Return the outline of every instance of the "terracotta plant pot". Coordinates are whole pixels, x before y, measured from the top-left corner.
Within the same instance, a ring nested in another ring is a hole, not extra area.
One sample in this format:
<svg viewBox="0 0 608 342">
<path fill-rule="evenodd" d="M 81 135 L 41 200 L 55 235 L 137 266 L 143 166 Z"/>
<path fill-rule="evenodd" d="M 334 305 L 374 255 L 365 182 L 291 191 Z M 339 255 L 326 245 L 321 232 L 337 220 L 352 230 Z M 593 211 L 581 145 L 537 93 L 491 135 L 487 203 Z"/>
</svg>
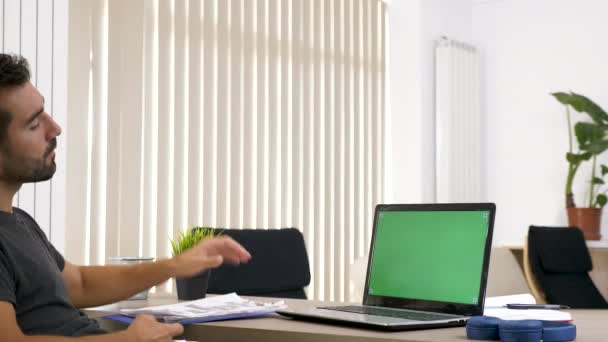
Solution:
<svg viewBox="0 0 608 342">
<path fill-rule="evenodd" d="M 203 272 L 190 278 L 176 278 L 178 300 L 193 300 L 205 298 L 208 286 L 211 270 L 207 270 Z"/>
<path fill-rule="evenodd" d="M 579 227 L 583 232 L 586 240 L 601 240 L 600 228 L 602 209 L 600 208 L 567 208 L 569 226 Z"/>
</svg>

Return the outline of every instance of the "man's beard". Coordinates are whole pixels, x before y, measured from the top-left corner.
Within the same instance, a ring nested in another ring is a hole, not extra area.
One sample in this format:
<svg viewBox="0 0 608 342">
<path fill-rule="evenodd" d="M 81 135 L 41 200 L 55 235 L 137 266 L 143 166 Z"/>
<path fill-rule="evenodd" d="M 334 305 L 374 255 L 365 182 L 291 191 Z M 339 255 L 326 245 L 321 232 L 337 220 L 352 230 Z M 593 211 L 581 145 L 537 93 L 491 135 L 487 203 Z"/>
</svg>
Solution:
<svg viewBox="0 0 608 342">
<path fill-rule="evenodd" d="M 56 165 L 54 161 L 50 161 L 48 164 L 44 163 L 56 147 L 56 139 L 53 139 L 41 159 L 36 159 L 24 158 L 12 155 L 10 151 L 4 149 L 4 154 L 0 168 L 3 170 L 1 174 L 3 179 L 21 183 L 27 183 L 40 182 L 48 180 L 53 176 L 56 170 Z"/>
</svg>

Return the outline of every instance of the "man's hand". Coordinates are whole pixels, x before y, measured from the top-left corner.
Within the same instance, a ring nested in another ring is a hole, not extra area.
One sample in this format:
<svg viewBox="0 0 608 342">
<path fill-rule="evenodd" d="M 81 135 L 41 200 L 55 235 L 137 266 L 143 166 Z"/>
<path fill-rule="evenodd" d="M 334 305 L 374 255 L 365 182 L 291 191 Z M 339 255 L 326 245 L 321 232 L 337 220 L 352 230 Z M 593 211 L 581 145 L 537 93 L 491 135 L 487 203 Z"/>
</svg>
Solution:
<svg viewBox="0 0 608 342">
<path fill-rule="evenodd" d="M 218 267 L 225 262 L 233 264 L 237 264 L 247 262 L 252 258 L 249 252 L 231 238 L 227 236 L 222 236 L 214 238 L 206 239 L 182 253 L 173 258 L 176 277 L 187 277 L 195 275 L 207 269 Z"/>
<path fill-rule="evenodd" d="M 183 333 L 183 326 L 177 323 L 169 324 L 159 323 L 153 316 L 147 315 L 139 315 L 129 327 L 126 333 L 133 342 L 168 342 L 172 341 L 174 337 Z"/>
</svg>

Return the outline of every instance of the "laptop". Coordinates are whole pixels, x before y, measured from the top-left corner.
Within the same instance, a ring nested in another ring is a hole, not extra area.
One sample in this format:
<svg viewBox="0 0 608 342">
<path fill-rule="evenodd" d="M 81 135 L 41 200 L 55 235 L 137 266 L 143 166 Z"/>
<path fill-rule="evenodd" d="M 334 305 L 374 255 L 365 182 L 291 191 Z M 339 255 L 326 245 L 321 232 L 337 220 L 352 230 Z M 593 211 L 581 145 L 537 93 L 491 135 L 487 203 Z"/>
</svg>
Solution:
<svg viewBox="0 0 608 342">
<path fill-rule="evenodd" d="M 410 330 L 465 325 L 468 317 L 483 314 L 495 210 L 495 205 L 491 203 L 475 203 L 471 204 L 379 204 L 376 208 L 362 305 L 351 305 L 292 308 L 277 311 L 282 315 L 298 319 L 353 325 L 385 330 Z"/>
</svg>

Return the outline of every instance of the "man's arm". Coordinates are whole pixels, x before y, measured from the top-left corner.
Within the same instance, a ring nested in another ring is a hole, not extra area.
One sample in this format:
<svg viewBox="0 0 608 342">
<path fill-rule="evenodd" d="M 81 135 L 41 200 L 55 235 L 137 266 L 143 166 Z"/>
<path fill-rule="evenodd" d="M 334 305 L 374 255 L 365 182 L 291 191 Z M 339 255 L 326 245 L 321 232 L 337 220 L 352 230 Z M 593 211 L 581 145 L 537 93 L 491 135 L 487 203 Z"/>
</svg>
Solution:
<svg viewBox="0 0 608 342">
<path fill-rule="evenodd" d="M 183 333 L 183 327 L 178 324 L 166 324 L 160 323 L 150 316 L 139 316 L 128 329 L 120 332 L 110 334 L 90 336 L 76 338 L 44 335 L 34 336 L 24 335 L 17 323 L 14 308 L 11 303 L 0 301 L 0 341 L 27 342 L 68 342 L 72 341 L 93 342 L 133 342 L 172 341 L 172 338 Z"/>
<path fill-rule="evenodd" d="M 217 267 L 225 261 L 236 264 L 248 261 L 252 256 L 239 244 L 227 236 L 205 240 L 183 253 L 171 259 L 166 259 L 151 263 L 145 263 L 134 265 L 118 266 L 76 266 L 66 261 L 63 273 L 63 278 L 72 302 L 78 308 L 89 307 L 108 304 L 125 299 L 143 290 L 163 282 L 172 277 L 185 277 L 194 275 L 206 269 Z"/>
<path fill-rule="evenodd" d="M 80 308 L 92 307 L 116 302 L 127 298 L 145 289 L 160 283 L 170 278 L 174 273 L 171 259 L 166 259 L 158 262 L 134 265 L 90 266 L 77 266 L 66 261 L 63 273 L 63 278 L 68 290 L 71 301 L 75 307 Z"/>
</svg>

